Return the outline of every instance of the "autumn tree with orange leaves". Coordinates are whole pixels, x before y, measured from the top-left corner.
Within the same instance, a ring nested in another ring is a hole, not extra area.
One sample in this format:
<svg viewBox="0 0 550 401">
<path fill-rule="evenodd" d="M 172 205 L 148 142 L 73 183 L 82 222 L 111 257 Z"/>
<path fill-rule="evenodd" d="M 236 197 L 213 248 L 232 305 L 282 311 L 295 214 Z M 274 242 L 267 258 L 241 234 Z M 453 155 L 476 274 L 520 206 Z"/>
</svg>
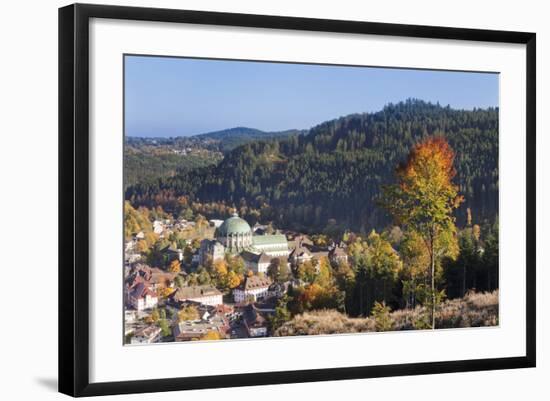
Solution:
<svg viewBox="0 0 550 401">
<path fill-rule="evenodd" d="M 432 137 L 424 140 L 413 147 L 406 162 L 399 166 L 396 171 L 397 183 L 384 188 L 383 205 L 392 215 L 398 224 L 420 235 L 425 245 L 429 255 L 429 278 L 431 285 L 431 292 L 430 312 L 431 328 L 435 330 L 435 311 L 437 300 L 437 295 L 435 283 L 435 271 L 437 262 L 446 252 L 445 245 L 446 241 L 440 241 L 442 237 L 454 236 L 456 230 L 453 212 L 463 201 L 463 197 L 458 194 L 458 186 L 453 183 L 456 171 L 453 165 L 455 153 L 443 137 Z"/>
</svg>

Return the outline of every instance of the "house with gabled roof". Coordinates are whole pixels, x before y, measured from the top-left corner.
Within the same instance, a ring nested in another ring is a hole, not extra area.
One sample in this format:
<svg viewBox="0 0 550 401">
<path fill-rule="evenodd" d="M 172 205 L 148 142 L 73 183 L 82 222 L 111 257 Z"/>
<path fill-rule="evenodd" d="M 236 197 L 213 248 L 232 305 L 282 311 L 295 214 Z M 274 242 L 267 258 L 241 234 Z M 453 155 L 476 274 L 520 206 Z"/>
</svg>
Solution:
<svg viewBox="0 0 550 401">
<path fill-rule="evenodd" d="M 313 257 L 313 255 L 309 248 L 305 246 L 300 242 L 291 252 L 289 256 L 289 261 L 295 266 L 297 266 L 311 260 Z"/>
<path fill-rule="evenodd" d="M 251 276 L 246 278 L 238 287 L 233 290 L 233 295 L 235 303 L 240 303 L 244 302 L 248 300 L 256 301 L 265 298 L 268 294 L 269 286 L 273 283 L 269 277 Z"/>
<path fill-rule="evenodd" d="M 208 286 L 191 286 L 179 288 L 173 293 L 170 296 L 171 299 L 176 302 L 190 301 L 206 305 L 214 306 L 223 304 L 223 295 L 219 290 L 212 286 Z"/>
<path fill-rule="evenodd" d="M 267 336 L 268 328 L 268 324 L 267 320 L 261 313 L 253 304 L 248 304 L 245 308 L 243 312 L 243 322 L 246 329 L 250 337 L 263 337 Z"/>
<path fill-rule="evenodd" d="M 150 309 L 154 307 L 158 304 L 158 297 L 156 293 L 150 288 L 146 282 L 139 282 L 128 290 L 128 303 L 135 309 L 139 311 Z"/>
<path fill-rule="evenodd" d="M 347 254 L 343 245 L 334 245 L 330 250 L 328 254 L 330 260 L 334 263 L 347 262 L 348 258 Z"/>
<path fill-rule="evenodd" d="M 244 261 L 246 269 L 252 271 L 256 273 L 266 273 L 273 257 L 268 256 L 265 252 L 259 253 L 254 253 L 249 251 L 245 251 L 240 254 Z"/>
</svg>

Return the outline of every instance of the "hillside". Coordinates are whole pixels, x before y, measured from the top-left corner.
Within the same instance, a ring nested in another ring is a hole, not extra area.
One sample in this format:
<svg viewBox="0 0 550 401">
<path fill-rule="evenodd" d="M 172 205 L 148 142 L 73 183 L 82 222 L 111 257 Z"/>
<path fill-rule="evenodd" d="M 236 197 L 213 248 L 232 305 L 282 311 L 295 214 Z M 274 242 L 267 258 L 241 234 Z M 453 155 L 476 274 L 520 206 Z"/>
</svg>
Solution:
<svg viewBox="0 0 550 401">
<path fill-rule="evenodd" d="M 139 151 L 156 149 L 173 150 L 182 150 L 188 148 L 199 148 L 207 150 L 226 153 L 239 146 L 253 141 L 287 137 L 293 135 L 302 135 L 308 132 L 305 130 L 292 129 L 281 131 L 263 131 L 258 129 L 246 127 L 235 127 L 227 129 L 187 136 L 167 137 L 126 137 L 126 147 Z"/>
<path fill-rule="evenodd" d="M 164 178 L 185 173 L 190 170 L 219 163 L 224 154 L 239 146 L 253 141 L 287 137 L 291 135 L 301 135 L 306 131 L 292 130 L 273 132 L 265 132 L 257 129 L 242 127 L 238 127 L 219 131 L 212 132 L 186 137 L 176 137 L 172 138 L 158 137 L 126 137 L 124 153 L 124 176 L 125 188 L 140 183 L 149 183 Z"/>
<path fill-rule="evenodd" d="M 219 142 L 219 150 L 223 152 L 227 152 L 246 143 L 258 140 L 265 140 L 286 137 L 292 135 L 300 135 L 305 133 L 306 131 L 292 129 L 291 130 L 267 132 L 252 128 L 244 127 L 237 127 L 228 129 L 196 135 L 193 137 L 202 140 L 210 140 Z"/>
<path fill-rule="evenodd" d="M 436 328 L 478 327 L 498 325 L 499 309 L 499 290 L 491 292 L 483 293 L 469 293 L 465 297 L 444 301 L 436 313 Z M 375 317 L 361 318 L 351 318 L 339 312 L 332 310 L 323 310 L 304 313 L 296 316 L 291 320 L 285 323 L 275 331 L 274 336 L 285 336 L 331 334 L 372 332 L 377 331 L 377 322 Z M 385 324 L 395 331 L 422 328 L 423 318 L 426 313 L 424 306 L 413 309 L 397 310 L 388 314 Z"/>
<path fill-rule="evenodd" d="M 475 222 L 493 221 L 498 214 L 498 109 L 457 110 L 416 100 L 409 100 L 395 105 L 391 104 L 376 113 L 355 114 L 325 122 L 311 129 L 307 134 L 249 142 L 230 151 L 219 164 L 194 170 L 150 184 L 133 186 L 126 191 L 126 198 L 136 205 L 154 206 L 160 199 L 165 209 L 175 212 L 176 198 L 182 195 L 201 202 L 220 202 L 256 209 L 264 220 L 272 220 L 281 226 L 303 230 L 341 231 L 349 228 L 362 231 L 387 225 L 390 221 L 384 210 L 378 207 L 378 199 L 382 186 L 393 182 L 395 167 L 403 161 L 411 146 L 427 136 L 441 135 L 446 138 L 456 153 L 457 182 L 466 200 L 457 213 L 459 224 L 465 222 L 466 208 L 471 208 Z"/>
</svg>

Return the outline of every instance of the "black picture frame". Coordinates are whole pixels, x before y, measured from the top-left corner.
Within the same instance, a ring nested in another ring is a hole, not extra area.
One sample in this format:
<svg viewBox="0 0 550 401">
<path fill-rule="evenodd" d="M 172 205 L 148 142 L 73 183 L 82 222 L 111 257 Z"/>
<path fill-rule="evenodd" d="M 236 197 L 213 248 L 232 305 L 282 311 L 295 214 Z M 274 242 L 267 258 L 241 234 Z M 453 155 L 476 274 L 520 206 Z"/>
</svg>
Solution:
<svg viewBox="0 0 550 401">
<path fill-rule="evenodd" d="M 258 15 L 98 5 L 76 4 L 59 8 L 59 391 L 72 396 L 87 396 L 243 386 L 412 375 L 534 367 L 536 363 L 536 296 L 535 291 L 536 269 L 535 139 L 536 133 L 536 34 L 532 33 L 379 23 Z M 95 383 L 89 382 L 89 221 L 89 161 L 88 102 L 89 20 L 94 17 L 99 18 L 280 29 L 476 41 L 524 44 L 526 48 L 526 147 L 527 153 L 526 268 L 526 354 L 520 357 L 403 364 L 225 375 Z"/>
</svg>

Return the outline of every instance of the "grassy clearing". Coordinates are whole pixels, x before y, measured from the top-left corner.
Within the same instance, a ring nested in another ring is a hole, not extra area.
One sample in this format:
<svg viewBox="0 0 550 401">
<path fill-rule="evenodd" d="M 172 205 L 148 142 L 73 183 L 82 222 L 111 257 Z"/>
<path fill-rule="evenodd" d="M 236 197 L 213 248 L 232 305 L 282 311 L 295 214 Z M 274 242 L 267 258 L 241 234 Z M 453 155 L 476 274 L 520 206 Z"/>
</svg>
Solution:
<svg viewBox="0 0 550 401">
<path fill-rule="evenodd" d="M 498 325 L 498 312 L 499 292 L 497 291 L 482 293 L 468 293 L 465 297 L 446 301 L 439 306 L 436 315 L 436 328 L 457 328 L 491 326 Z M 276 330 L 274 336 L 285 336 L 350 333 L 371 332 L 376 331 L 376 319 L 372 317 L 366 318 L 352 318 L 333 310 L 321 310 L 308 312 L 297 316 Z M 392 331 L 427 328 L 425 322 L 428 314 L 426 308 L 418 307 L 414 309 L 406 309 L 394 311 L 389 313 Z"/>
</svg>

